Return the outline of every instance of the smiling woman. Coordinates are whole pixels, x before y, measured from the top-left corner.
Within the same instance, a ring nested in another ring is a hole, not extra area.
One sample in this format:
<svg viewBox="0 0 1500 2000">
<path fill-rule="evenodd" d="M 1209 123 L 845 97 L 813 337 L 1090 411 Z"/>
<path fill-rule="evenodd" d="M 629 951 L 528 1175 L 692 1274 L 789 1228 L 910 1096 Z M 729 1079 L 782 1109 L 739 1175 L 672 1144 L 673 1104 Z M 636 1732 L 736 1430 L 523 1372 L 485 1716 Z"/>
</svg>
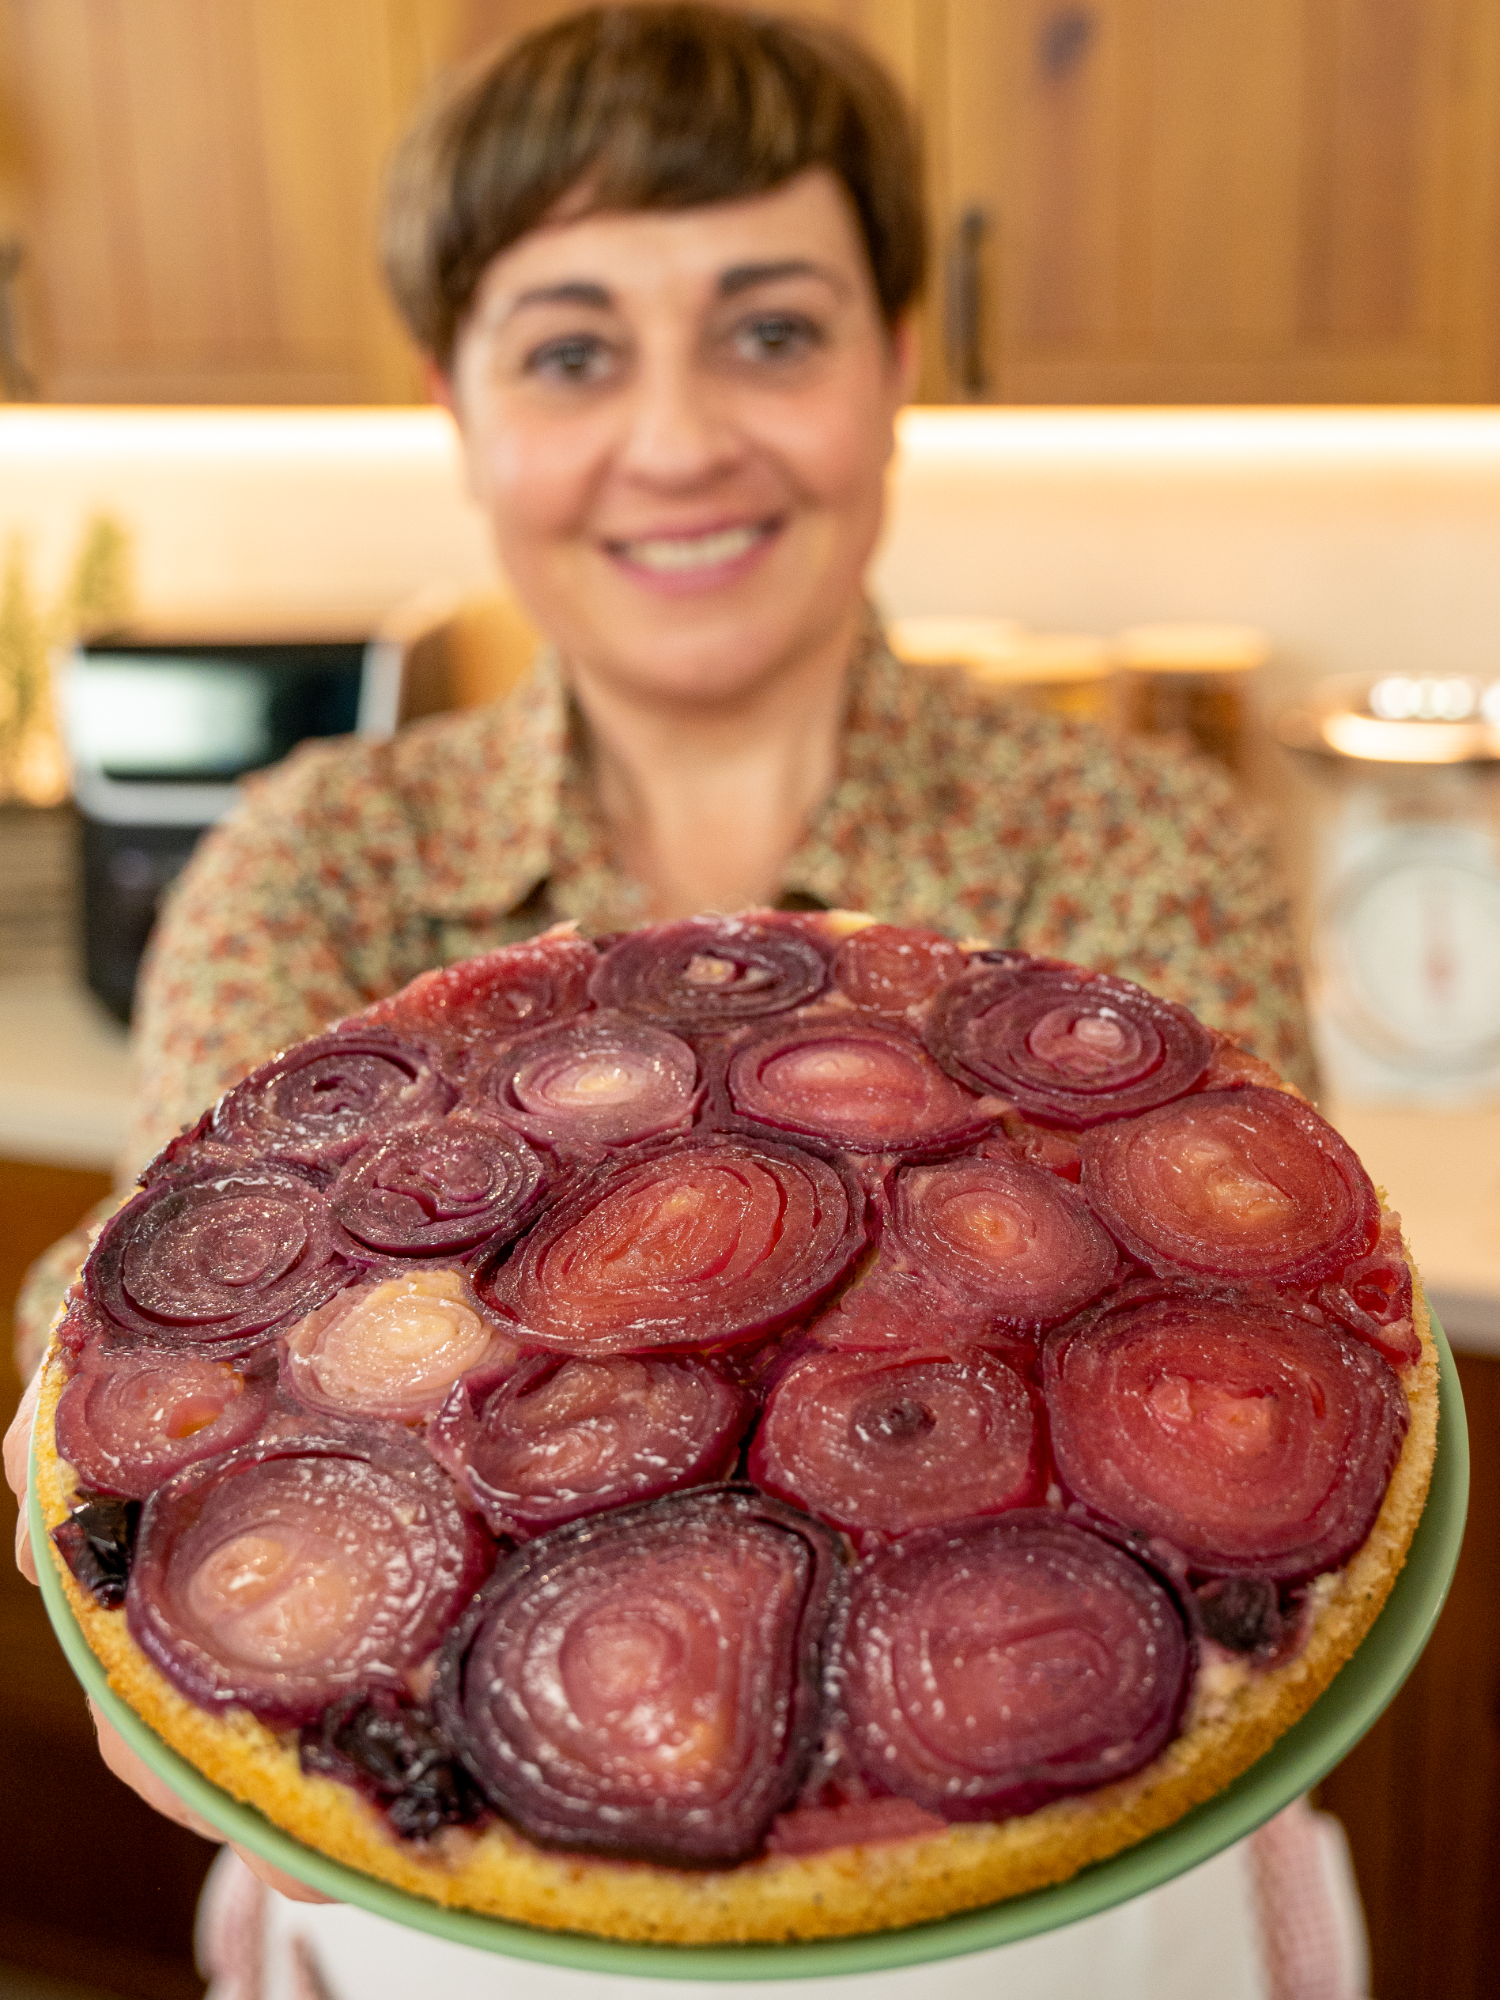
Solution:
<svg viewBox="0 0 1500 2000">
<path fill-rule="evenodd" d="M 909 313 L 923 272 L 922 189 L 911 121 L 884 73 L 832 30 L 707 6 L 598 7 L 556 23 L 462 76 L 423 116 L 394 163 L 385 254 L 392 286 L 457 426 L 503 565 L 549 644 L 528 679 L 497 708 L 429 718 L 387 743 L 315 744 L 248 788 L 243 809 L 204 842 L 162 917 L 137 1004 L 141 1097 L 134 1166 L 272 1054 L 421 980 L 419 1040 L 449 1047 L 484 1104 L 480 1114 L 433 1103 L 324 1190 L 280 1138 L 275 1198 L 313 1216 L 321 1255 L 368 1259 L 441 1236 L 468 1257 L 474 1217 L 502 1199 L 536 1225 L 522 1254 L 485 1253 L 464 1409 L 445 1445 L 494 1517 L 513 1520 L 526 1498 L 494 1454 L 545 1407 L 693 1394 L 672 1351 L 631 1374 L 619 1357 L 648 1328 L 753 1365 L 760 1335 L 822 1316 L 865 1252 L 867 1178 L 907 1232 L 946 1234 L 994 1292 L 993 1220 L 1034 1183 L 1073 1208 L 1073 1277 L 1031 1273 L 1009 1318 L 1034 1332 L 1061 1320 L 1113 1270 L 1115 1251 L 1070 1193 L 1104 1089 L 1152 1089 L 1180 1002 L 1304 1080 L 1310 1074 L 1287 914 L 1260 828 L 1219 773 L 1161 745 L 1128 745 L 891 657 L 864 595 L 897 410 L 913 374 Z M 953 1990 L 1091 1995 L 1107 1962 L 1112 1996 L 1258 1995 L 1248 1864 L 1240 1853 L 1176 1901 L 1152 1897 L 1080 1953 L 1028 1947 Z M 334 1407 L 419 1421 L 438 1362 L 391 1388 L 413 1311 L 449 1361 L 451 1300 L 389 1301 L 377 1272 L 360 1311 L 399 1313 L 377 1381 L 313 1271 L 316 1341 L 290 1359 Z M 993 942 L 949 1028 L 954 1054 L 1012 1102 L 984 1187 L 958 1187 L 945 1154 L 970 1130 L 965 1091 L 889 1021 L 961 965 L 955 939 Z M 503 994 L 437 968 L 571 921 L 591 937 L 747 905 L 870 911 L 881 924 L 857 950 L 786 916 L 675 926 L 649 967 L 559 934 L 510 958 Z M 713 1278 L 667 1298 L 657 1270 L 664 1160 L 713 1188 L 749 1188 L 763 1243 L 698 1241 Z M 307 1918 L 333 1990 L 379 1999 L 440 1981 L 453 1997 L 494 1990 L 489 1965 L 425 1941 L 431 1965 L 406 1979 L 379 1925 Z M 158 1236 L 234 1193 L 235 1136 L 260 1099 L 237 1093 L 170 1152 L 170 1193 L 120 1227 Z M 1011 948 L 1108 972 L 1096 986 L 1043 964 L 1045 1028 L 1023 1103 L 994 997 Z M 504 1364 L 512 1334 L 529 1348 L 526 1406 Z M 798 1204 L 818 1225 L 794 1256 L 780 1218 Z M 561 1995 L 554 1975 L 510 1971 L 507 1992 Z M 1025 1423 L 1004 1492 L 1031 1490 Z M 1163 995 L 1124 1020 L 1120 977 Z M 1181 1949 L 1182 1909 L 1213 1949 L 1201 1963 Z M 761 1015 L 806 1003 L 815 1011 L 770 1036 Z M 386 1459 L 357 1477 L 382 1491 L 405 1473 Z M 294 1991 L 283 1949 L 265 2000 Z M 117 1742 L 112 1763 L 163 1803 Z M 924 1992 L 922 1972 L 890 1976 L 891 1991 Z M 836 1171 L 823 1154 L 842 1144 L 861 1164 Z M 1001 1391 L 972 1369 L 968 1401 Z M 588 1354 L 559 1362 L 581 1324 Z"/>
<path fill-rule="evenodd" d="M 908 317 L 925 260 L 919 168 L 911 117 L 882 70 L 850 43 L 813 26 L 670 8 L 577 16 L 469 76 L 415 129 L 394 165 L 386 263 L 399 302 L 430 355 L 433 388 L 459 420 L 473 483 L 512 581 L 559 650 L 590 737 L 599 795 L 624 860 L 663 916 L 767 900 L 782 856 L 835 777 L 844 671 L 864 616 L 863 574 L 879 530 L 894 414 L 912 385 L 915 355 Z"/>
<path fill-rule="evenodd" d="M 673 213 L 560 217 L 534 230 L 491 262 L 456 339 L 451 374 L 438 385 L 460 421 L 474 488 L 488 511 L 508 575 L 567 657 L 581 704 L 640 696 L 743 703 L 836 687 L 862 617 L 863 573 L 880 526 L 883 470 L 893 446 L 893 419 L 905 392 L 909 337 L 884 325 L 850 200 L 828 169 L 814 167 L 768 195 Z"/>
</svg>

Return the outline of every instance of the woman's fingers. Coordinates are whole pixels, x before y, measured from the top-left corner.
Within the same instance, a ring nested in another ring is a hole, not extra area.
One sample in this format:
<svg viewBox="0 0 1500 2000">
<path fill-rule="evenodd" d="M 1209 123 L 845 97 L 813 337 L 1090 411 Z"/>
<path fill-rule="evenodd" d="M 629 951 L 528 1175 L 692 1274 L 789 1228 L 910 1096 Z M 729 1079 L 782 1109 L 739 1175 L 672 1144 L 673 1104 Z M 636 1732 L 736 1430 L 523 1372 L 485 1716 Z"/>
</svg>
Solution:
<svg viewBox="0 0 1500 2000">
<path fill-rule="evenodd" d="M 232 1843 L 237 1856 L 258 1879 L 290 1900 L 310 1904 L 327 1904 L 333 1901 L 291 1876 L 275 1868 L 248 1850 Z"/>
<path fill-rule="evenodd" d="M 158 1813 L 209 1841 L 222 1842 L 223 1836 L 214 1826 L 190 1809 L 129 1746 L 90 1699 L 89 1706 L 96 1730 L 100 1754 L 108 1769 Z M 29 1385 L 3 1441 L 5 1477 L 17 1497 L 20 1510 L 16 1534 L 16 1562 L 22 1574 L 35 1584 L 37 1576 L 27 1525 L 26 1488 L 31 1436 L 41 1378 L 39 1370 Z M 292 1901 L 322 1903 L 331 1900 L 238 1846 L 234 1850 L 257 1878 Z"/>
<path fill-rule="evenodd" d="M 91 1699 L 89 1705 L 97 1731 L 100 1754 L 108 1768 L 157 1812 L 194 1833 L 214 1842 L 223 1842 L 223 1834 L 186 1805 L 125 1742 Z M 322 1904 L 330 1900 L 246 1850 L 236 1845 L 234 1851 L 257 1878 L 290 1900 Z"/>
<path fill-rule="evenodd" d="M 217 1843 L 225 1838 L 219 1830 L 194 1812 L 129 1747 L 91 1699 L 89 1706 L 97 1731 L 100 1754 L 109 1769 L 157 1812 L 192 1832 Z M 291 1900 L 321 1904 L 330 1900 L 237 1845 L 234 1850 L 257 1878 Z"/>
<path fill-rule="evenodd" d="M 88 1705 L 96 1728 L 100 1755 L 111 1772 L 163 1816 L 207 1839 L 217 1842 L 223 1837 L 213 1826 L 191 1811 L 125 1742 L 91 1698 Z"/>
<path fill-rule="evenodd" d="M 41 1375 L 39 1369 L 29 1384 L 5 1436 L 3 1453 L 5 1476 L 17 1498 L 19 1509 L 15 1542 L 17 1567 L 30 1582 L 37 1583 L 37 1573 L 30 1541 L 26 1501 L 26 1488 L 31 1436 L 35 1418 Z"/>
</svg>

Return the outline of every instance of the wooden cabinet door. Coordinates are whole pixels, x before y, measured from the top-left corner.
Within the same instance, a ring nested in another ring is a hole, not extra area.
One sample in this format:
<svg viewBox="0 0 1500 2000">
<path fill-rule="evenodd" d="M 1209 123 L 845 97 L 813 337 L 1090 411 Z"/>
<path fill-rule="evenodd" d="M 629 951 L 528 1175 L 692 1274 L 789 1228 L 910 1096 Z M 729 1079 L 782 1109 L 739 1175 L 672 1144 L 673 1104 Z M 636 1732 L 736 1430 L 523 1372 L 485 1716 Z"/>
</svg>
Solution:
<svg viewBox="0 0 1500 2000">
<path fill-rule="evenodd" d="M 65 401 L 316 402 L 404 401 L 420 396 L 420 374 L 380 288 L 374 227 L 384 153 L 423 83 L 449 52 L 459 0 L 0 0 L 0 43 L 7 56 L 0 92 L 0 168 L 8 227 L 22 239 L 26 260 L 20 280 L 30 368 L 46 398 Z"/>
<path fill-rule="evenodd" d="M 939 102 L 928 113 L 942 136 L 935 163 L 949 275 L 962 216 L 977 217 L 980 322 L 947 358 L 943 387 L 995 399 L 1029 401 L 1431 401 L 1489 399 L 1500 385 L 1496 336 L 1497 153 L 1500 149 L 1500 11 L 1488 0 L 1255 0 L 1247 6 L 1193 0 L 946 0 L 922 16 L 941 47 L 926 58 Z"/>
</svg>

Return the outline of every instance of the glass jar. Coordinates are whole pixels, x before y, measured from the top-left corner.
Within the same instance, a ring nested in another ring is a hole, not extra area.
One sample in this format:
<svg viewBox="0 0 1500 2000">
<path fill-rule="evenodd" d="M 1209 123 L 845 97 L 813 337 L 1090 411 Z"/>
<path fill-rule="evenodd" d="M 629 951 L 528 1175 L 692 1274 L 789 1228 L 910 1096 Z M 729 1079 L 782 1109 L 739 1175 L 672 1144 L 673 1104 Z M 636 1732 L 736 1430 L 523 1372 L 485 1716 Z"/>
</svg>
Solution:
<svg viewBox="0 0 1500 2000">
<path fill-rule="evenodd" d="M 1500 685 L 1462 677 L 1388 676 L 1375 681 L 1341 680 L 1324 683 L 1278 719 L 1277 733 L 1313 773 L 1315 802 L 1311 859 L 1310 1009 L 1325 1083 L 1339 1100 L 1457 1106 L 1500 1098 Z"/>
<path fill-rule="evenodd" d="M 1256 675 L 1269 656 L 1269 641 L 1259 629 L 1243 625 L 1166 622 L 1126 628 L 1115 638 L 1119 720 L 1127 731 L 1154 735 L 1182 733 L 1239 777 L 1247 776 L 1254 717 L 1253 694 Z"/>
<path fill-rule="evenodd" d="M 1029 703 L 1049 712 L 1101 723 L 1109 720 L 1113 661 L 1103 638 L 1088 634 L 1029 631 L 1012 621 L 994 618 L 923 616 L 893 620 L 888 629 L 893 652 L 913 665 L 961 665 L 976 681 L 1019 695 Z"/>
</svg>

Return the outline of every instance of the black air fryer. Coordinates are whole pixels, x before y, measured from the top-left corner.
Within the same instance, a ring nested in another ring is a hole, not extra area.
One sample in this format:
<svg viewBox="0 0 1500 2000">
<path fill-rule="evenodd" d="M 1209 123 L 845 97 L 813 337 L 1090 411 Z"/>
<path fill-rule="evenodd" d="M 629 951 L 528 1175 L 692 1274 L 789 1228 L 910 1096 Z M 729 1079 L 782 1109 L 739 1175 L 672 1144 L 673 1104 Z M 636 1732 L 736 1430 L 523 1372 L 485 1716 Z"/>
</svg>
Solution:
<svg viewBox="0 0 1500 2000">
<path fill-rule="evenodd" d="M 231 811 L 242 776 L 278 761 L 303 739 L 344 734 L 389 735 L 395 724 L 399 698 L 400 650 L 380 642 L 308 640 L 259 643 L 105 638 L 80 647 L 67 662 L 63 707 L 81 835 L 83 940 L 87 984 L 122 1021 L 129 1018 L 138 966 L 164 891 L 181 868 L 204 830 Z"/>
</svg>

